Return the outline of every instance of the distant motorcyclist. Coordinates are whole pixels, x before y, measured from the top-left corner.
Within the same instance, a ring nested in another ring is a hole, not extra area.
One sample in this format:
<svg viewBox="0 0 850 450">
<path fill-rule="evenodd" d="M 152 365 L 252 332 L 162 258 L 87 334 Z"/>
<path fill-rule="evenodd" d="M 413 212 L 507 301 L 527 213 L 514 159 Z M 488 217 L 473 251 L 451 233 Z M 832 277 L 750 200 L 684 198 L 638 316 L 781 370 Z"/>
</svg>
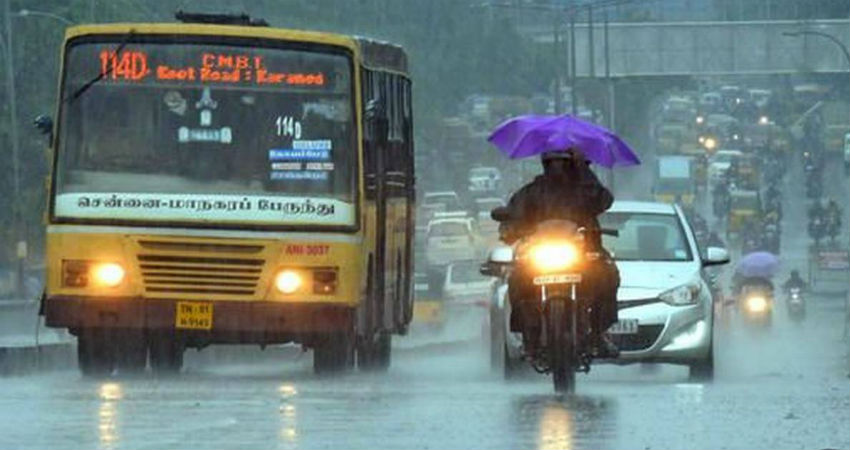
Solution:
<svg viewBox="0 0 850 450">
<path fill-rule="evenodd" d="M 801 277 L 797 269 L 791 271 L 789 278 L 783 283 L 782 287 L 784 291 L 788 291 L 793 288 L 797 288 L 804 292 L 807 288 L 807 284 Z"/>
<path fill-rule="evenodd" d="M 841 228 L 841 210 L 834 199 L 830 199 L 824 213 L 826 233 L 834 240 L 840 232 Z"/>
<path fill-rule="evenodd" d="M 616 295 L 619 284 L 619 274 L 611 256 L 602 246 L 599 225 L 597 217 L 611 206 L 614 197 L 598 180 L 580 151 L 571 149 L 564 151 L 548 152 L 542 155 L 543 173 L 512 195 L 507 206 L 510 220 L 499 225 L 502 241 L 511 244 L 534 232 L 535 226 L 548 220 L 569 220 L 587 229 L 586 242 L 590 251 L 600 253 L 600 259 L 589 262 L 587 270 L 583 275 L 585 280 L 579 287 L 579 294 L 594 299 L 592 324 L 594 332 L 593 352 L 599 357 L 616 357 L 619 351 L 603 333 L 617 320 L 617 308 Z M 526 351 L 533 356 L 539 338 L 541 324 L 539 306 L 535 287 L 527 276 L 514 272 L 509 279 L 509 295 L 513 311 L 519 312 L 519 316 L 512 314 L 511 329 L 522 332 Z"/>
</svg>

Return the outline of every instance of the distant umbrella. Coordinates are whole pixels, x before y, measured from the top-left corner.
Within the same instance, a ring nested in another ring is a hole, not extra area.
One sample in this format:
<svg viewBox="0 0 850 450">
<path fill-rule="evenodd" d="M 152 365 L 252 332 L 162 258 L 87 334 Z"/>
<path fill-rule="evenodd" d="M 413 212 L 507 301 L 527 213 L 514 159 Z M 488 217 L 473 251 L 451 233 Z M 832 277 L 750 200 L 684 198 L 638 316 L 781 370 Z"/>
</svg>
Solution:
<svg viewBox="0 0 850 450">
<path fill-rule="evenodd" d="M 512 159 L 530 157 L 551 151 L 565 150 L 571 148 L 580 151 L 588 160 L 606 167 L 639 165 L 640 161 L 636 154 L 622 139 L 606 128 L 567 114 L 563 115 L 524 115 L 507 120 L 496 128 L 487 140 Z"/>
<path fill-rule="evenodd" d="M 736 267 L 735 272 L 740 275 L 746 277 L 752 277 L 771 278 L 779 271 L 780 262 L 777 256 L 771 253 L 762 251 L 747 254 L 739 261 Z"/>
</svg>

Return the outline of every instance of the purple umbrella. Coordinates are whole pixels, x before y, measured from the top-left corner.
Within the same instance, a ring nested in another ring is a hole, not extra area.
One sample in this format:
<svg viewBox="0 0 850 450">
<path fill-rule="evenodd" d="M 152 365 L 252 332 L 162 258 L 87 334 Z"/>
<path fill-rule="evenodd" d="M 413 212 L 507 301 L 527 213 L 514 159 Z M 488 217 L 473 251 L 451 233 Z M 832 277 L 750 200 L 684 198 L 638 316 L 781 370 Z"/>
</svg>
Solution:
<svg viewBox="0 0 850 450">
<path fill-rule="evenodd" d="M 634 151 L 614 133 L 605 128 L 567 114 L 559 116 L 545 115 L 524 115 L 507 120 L 496 128 L 487 140 L 512 159 L 516 159 L 534 156 L 549 151 L 565 150 L 571 148 L 581 151 L 588 160 L 606 167 L 638 165 L 640 161 Z"/>
<path fill-rule="evenodd" d="M 746 277 L 751 277 L 772 278 L 778 271 L 780 263 L 778 257 L 771 253 L 762 251 L 750 253 L 744 256 L 738 263 L 736 267 L 735 272 L 740 275 Z"/>
</svg>

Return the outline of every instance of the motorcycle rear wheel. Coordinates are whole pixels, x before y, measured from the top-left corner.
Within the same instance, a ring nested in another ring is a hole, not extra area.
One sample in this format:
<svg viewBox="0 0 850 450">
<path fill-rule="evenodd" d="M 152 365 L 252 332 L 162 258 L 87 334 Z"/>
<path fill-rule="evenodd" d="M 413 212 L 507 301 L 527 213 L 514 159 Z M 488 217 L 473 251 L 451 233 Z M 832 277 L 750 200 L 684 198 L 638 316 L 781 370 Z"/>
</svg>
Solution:
<svg viewBox="0 0 850 450">
<path fill-rule="evenodd" d="M 550 362 L 555 393 L 574 393 L 575 389 L 576 357 L 572 329 L 572 321 L 566 299 L 558 298 L 549 300 L 548 331 Z"/>
</svg>

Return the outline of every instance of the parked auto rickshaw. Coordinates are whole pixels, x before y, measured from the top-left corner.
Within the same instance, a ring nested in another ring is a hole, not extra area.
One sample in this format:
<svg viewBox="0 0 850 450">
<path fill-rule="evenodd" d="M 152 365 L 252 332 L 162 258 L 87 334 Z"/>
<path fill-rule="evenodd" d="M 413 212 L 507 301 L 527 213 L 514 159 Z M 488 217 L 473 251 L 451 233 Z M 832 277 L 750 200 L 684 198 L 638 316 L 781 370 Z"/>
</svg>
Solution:
<svg viewBox="0 0 850 450">
<path fill-rule="evenodd" d="M 738 233 L 747 226 L 758 221 L 761 209 L 761 206 L 758 192 L 754 190 L 735 190 L 730 193 L 730 209 L 728 217 L 727 234 Z"/>
</svg>

